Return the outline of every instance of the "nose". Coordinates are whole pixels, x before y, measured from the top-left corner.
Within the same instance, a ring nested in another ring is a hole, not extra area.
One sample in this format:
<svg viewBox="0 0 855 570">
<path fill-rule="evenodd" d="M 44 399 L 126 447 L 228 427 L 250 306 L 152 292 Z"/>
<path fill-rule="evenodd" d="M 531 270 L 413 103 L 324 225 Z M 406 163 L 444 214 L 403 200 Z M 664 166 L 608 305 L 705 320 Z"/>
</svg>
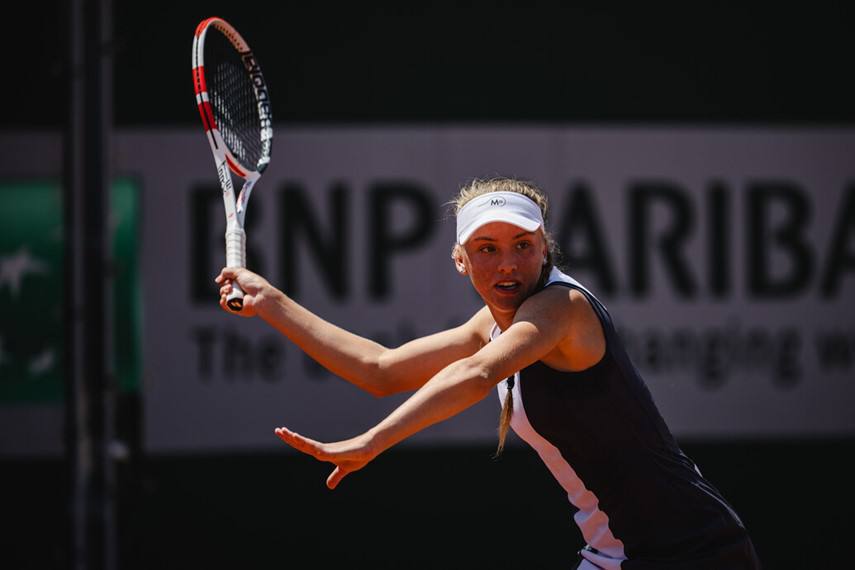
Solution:
<svg viewBox="0 0 855 570">
<path fill-rule="evenodd" d="M 517 270 L 517 261 L 515 257 L 516 256 L 508 255 L 503 256 L 498 265 L 498 272 L 505 274 L 511 274 Z"/>
</svg>

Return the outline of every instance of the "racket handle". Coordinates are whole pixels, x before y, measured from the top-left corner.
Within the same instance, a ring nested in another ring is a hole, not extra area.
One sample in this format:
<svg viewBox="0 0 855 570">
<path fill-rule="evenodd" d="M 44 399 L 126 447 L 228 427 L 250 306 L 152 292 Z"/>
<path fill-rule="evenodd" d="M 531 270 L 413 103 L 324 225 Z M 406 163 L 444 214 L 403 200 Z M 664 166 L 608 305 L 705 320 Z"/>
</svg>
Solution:
<svg viewBox="0 0 855 570">
<path fill-rule="evenodd" d="M 228 267 L 246 267 L 246 254 L 245 250 L 246 236 L 245 231 L 241 228 L 227 230 L 225 235 L 226 247 L 226 263 Z M 226 302 L 228 307 L 232 310 L 238 312 L 242 310 L 244 293 L 236 281 L 232 281 L 232 290 L 228 297 Z"/>
</svg>

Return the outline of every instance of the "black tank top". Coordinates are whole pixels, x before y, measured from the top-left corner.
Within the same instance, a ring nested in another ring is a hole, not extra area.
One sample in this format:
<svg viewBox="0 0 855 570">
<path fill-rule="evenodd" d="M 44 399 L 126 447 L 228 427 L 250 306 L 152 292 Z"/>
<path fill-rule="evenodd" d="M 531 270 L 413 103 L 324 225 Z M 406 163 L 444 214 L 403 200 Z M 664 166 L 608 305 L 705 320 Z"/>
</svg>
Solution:
<svg viewBox="0 0 855 570">
<path fill-rule="evenodd" d="M 737 514 L 679 447 L 659 412 L 646 385 L 626 353 L 606 308 L 584 286 L 554 268 L 545 286 L 574 288 L 584 294 L 601 321 L 606 343 L 605 355 L 597 364 L 581 372 L 561 372 L 537 362 L 516 373 L 513 385 L 514 410 L 510 427 L 538 453 L 575 508 L 574 519 L 589 547 L 579 554 L 603 569 L 686 568 L 758 568 L 751 543 Z M 499 400 L 503 402 L 508 382 L 498 383 Z M 495 338 L 501 333 L 495 326 L 490 337 Z"/>
</svg>

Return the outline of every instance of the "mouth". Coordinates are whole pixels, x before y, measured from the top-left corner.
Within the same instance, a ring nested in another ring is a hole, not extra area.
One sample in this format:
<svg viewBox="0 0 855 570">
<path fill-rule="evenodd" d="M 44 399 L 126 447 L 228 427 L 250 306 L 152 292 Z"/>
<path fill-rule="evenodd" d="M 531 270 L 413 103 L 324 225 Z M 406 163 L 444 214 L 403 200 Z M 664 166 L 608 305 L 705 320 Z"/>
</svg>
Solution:
<svg viewBox="0 0 855 570">
<path fill-rule="evenodd" d="M 521 288 L 521 283 L 518 281 L 508 280 L 504 280 L 499 282 L 494 285 L 494 289 L 501 293 L 508 293 L 512 294 L 517 292 Z"/>
</svg>

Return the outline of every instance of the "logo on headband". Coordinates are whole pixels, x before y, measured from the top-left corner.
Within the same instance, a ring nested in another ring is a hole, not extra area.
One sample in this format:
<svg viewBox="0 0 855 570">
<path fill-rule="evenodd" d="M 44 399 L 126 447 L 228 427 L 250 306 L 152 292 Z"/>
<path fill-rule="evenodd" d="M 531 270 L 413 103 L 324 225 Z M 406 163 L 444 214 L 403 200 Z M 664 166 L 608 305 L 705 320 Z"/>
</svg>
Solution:
<svg viewBox="0 0 855 570">
<path fill-rule="evenodd" d="M 490 206 L 505 206 L 507 202 L 505 198 L 500 196 L 501 197 L 492 198 L 489 203 Z"/>
</svg>

